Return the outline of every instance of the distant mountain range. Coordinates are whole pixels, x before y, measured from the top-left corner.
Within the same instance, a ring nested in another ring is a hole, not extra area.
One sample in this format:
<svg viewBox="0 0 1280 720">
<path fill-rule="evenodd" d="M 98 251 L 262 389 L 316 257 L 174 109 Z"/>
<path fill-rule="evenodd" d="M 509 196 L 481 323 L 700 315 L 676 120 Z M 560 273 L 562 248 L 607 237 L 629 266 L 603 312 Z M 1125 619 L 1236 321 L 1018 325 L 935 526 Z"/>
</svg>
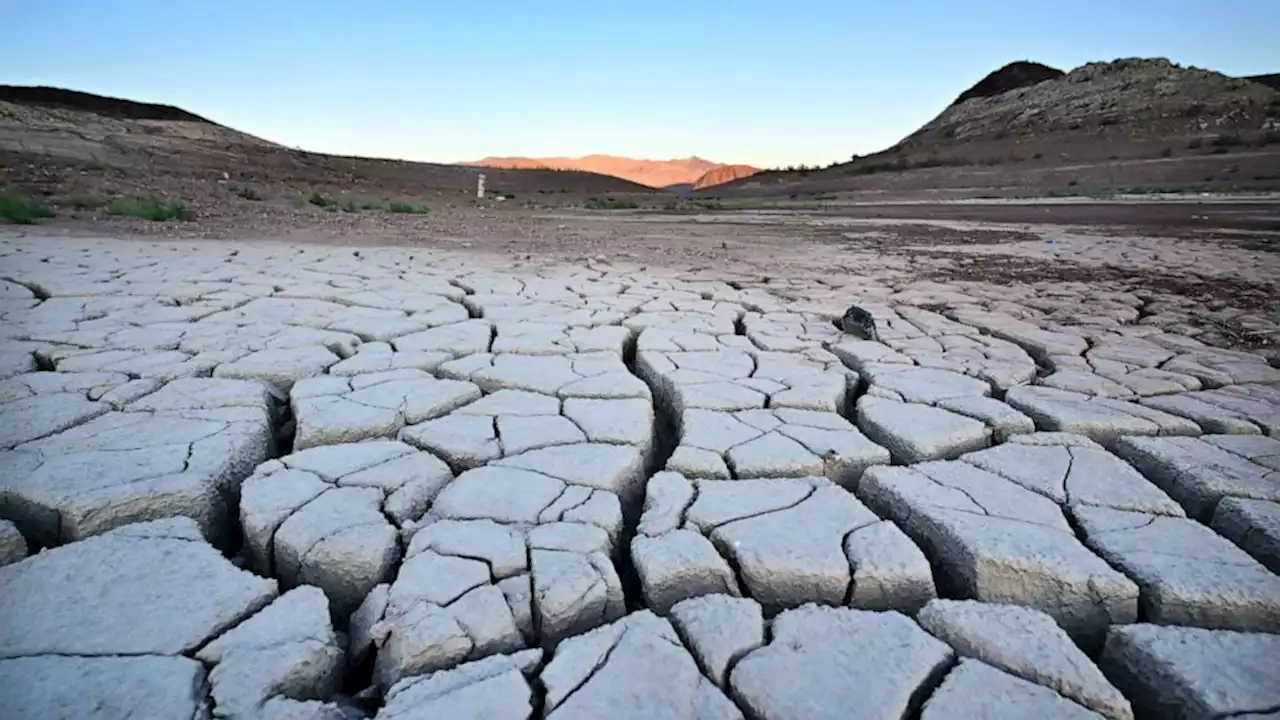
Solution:
<svg viewBox="0 0 1280 720">
<path fill-rule="evenodd" d="M 667 160 L 648 160 L 598 154 L 576 158 L 564 157 L 532 158 L 526 157 L 486 157 L 478 161 L 458 163 L 462 165 L 510 169 L 579 170 L 617 177 L 651 187 L 678 190 L 688 190 L 709 187 L 753 174 L 758 170 L 752 166 L 722 164 L 696 157 Z"/>
</svg>

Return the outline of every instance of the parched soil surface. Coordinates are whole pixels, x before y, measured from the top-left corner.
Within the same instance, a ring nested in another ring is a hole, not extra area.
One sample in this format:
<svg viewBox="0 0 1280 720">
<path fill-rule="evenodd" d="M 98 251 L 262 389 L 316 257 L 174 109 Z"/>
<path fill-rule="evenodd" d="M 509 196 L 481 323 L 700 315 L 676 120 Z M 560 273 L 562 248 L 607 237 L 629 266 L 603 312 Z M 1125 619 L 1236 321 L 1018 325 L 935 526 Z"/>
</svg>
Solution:
<svg viewBox="0 0 1280 720">
<path fill-rule="evenodd" d="M 117 717 L 144 701 L 154 717 L 667 719 L 867 717 L 971 718 L 1011 703 L 1032 716 L 1130 719 L 1189 713 L 1210 705 L 1224 717 L 1274 709 L 1280 625 L 1275 476 L 1280 450 L 1280 369 L 1266 349 L 1280 331 L 1259 287 L 1275 297 L 1276 255 L 1200 238 L 1094 232 L 1088 227 L 799 215 L 527 214 L 515 209 L 397 224 L 370 214 L 336 229 L 295 225 L 289 237 L 249 238 L 254 225 L 153 226 L 125 237 L 122 223 L 67 222 L 0 234 L 0 693 L 13 717 Z M 874 319 L 861 336 L 835 324 L 851 303 Z"/>
</svg>

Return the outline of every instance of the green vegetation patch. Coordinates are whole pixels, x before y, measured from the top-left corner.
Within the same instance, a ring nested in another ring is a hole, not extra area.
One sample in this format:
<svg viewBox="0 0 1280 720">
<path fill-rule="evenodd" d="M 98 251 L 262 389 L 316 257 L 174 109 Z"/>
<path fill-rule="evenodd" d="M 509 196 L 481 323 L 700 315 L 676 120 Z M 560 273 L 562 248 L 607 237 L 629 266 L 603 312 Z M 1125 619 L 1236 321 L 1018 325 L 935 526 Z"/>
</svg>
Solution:
<svg viewBox="0 0 1280 720">
<path fill-rule="evenodd" d="M 603 198 L 591 197 L 584 204 L 585 209 L 598 210 L 607 210 L 635 209 L 640 206 L 636 201 L 628 199 L 612 198 L 607 197 Z"/>
<path fill-rule="evenodd" d="M 424 205 L 402 200 L 389 200 L 387 203 L 387 210 L 393 213 L 416 214 L 427 214 L 428 208 Z"/>
<path fill-rule="evenodd" d="M 166 199 L 149 196 L 125 197 L 114 199 L 107 208 L 108 215 L 135 217 L 152 221 L 161 221 L 174 220 L 189 221 L 194 219 L 194 214 L 183 201 Z"/>
<path fill-rule="evenodd" d="M 56 213 L 51 207 L 42 200 L 33 196 L 15 191 L 0 190 L 0 217 L 18 224 L 33 224 L 36 220 L 55 217 Z"/>
</svg>

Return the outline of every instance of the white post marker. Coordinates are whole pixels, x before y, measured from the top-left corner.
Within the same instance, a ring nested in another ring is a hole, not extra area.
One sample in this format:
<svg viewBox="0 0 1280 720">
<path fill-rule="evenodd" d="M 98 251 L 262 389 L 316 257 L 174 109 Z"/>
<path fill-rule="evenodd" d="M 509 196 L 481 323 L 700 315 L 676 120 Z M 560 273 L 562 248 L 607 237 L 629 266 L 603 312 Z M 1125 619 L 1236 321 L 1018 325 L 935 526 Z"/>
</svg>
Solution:
<svg viewBox="0 0 1280 720">
<path fill-rule="evenodd" d="M 482 173 L 478 175 L 477 190 L 476 197 L 483 200 L 485 192 L 485 182 L 486 176 Z"/>
</svg>

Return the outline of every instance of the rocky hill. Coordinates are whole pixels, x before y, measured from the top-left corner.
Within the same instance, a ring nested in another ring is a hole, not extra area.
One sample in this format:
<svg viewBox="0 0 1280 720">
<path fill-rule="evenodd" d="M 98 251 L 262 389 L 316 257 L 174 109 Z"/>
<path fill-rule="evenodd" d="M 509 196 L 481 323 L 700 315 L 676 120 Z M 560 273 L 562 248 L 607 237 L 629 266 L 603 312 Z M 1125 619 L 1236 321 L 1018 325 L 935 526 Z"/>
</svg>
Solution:
<svg viewBox="0 0 1280 720">
<path fill-rule="evenodd" d="M 286 147 L 222 125 L 176 107 L 144 103 L 55 88 L 0 86 L 0 187 L 12 186 L 41 194 L 148 192 L 171 194 L 191 200 L 228 195 L 226 186 L 255 188 L 259 194 L 305 198 L 313 192 L 359 196 L 399 196 L 448 202 L 474 198 L 477 168 L 452 165 L 330 155 Z M 510 195 L 551 194 L 649 193 L 653 190 L 616 177 L 584 172 L 540 170 L 496 170 L 488 173 L 488 186 L 493 193 Z"/>
<path fill-rule="evenodd" d="M 1280 91 L 1280 73 L 1268 74 L 1249 76 L 1245 77 L 1244 79 L 1265 85 L 1273 89 Z"/>
<path fill-rule="evenodd" d="M 742 178 L 748 177 L 759 171 L 756 167 L 745 165 L 724 165 L 708 171 L 698 178 L 692 185 L 692 190 L 700 190 L 724 184 Z"/>
<path fill-rule="evenodd" d="M 128 119 L 147 120 L 182 121 L 209 123 L 207 119 L 173 106 L 141 102 L 46 86 L 26 86 L 0 85 L 0 102 L 84 111 L 103 116 Z"/>
<path fill-rule="evenodd" d="M 1051 69 L 1039 65 L 1047 79 L 986 96 L 979 88 L 991 78 L 985 79 L 929 123 L 902 141 L 895 149 L 927 149 L 934 153 L 957 152 L 974 143 L 997 143 L 1011 140 L 1026 144 L 1049 144 L 1088 139 L 1113 154 L 1109 145 L 1141 143 L 1185 144 L 1194 137 L 1209 141 L 1219 136 L 1237 137 L 1248 143 L 1266 131 L 1276 129 L 1280 116 L 1279 93 L 1263 84 L 1202 69 L 1183 67 L 1164 59 L 1125 59 L 1104 63 L 1092 63 L 1050 79 Z"/>
<path fill-rule="evenodd" d="M 655 188 L 665 188 L 685 185 L 707 187 L 744 176 L 744 169 L 756 170 L 744 165 L 727 165 L 710 161 L 694 156 L 682 159 L 664 160 L 648 160 L 600 154 L 575 158 L 563 157 L 530 158 L 526 157 L 487 157 L 478 161 L 461 163 L 465 165 L 515 169 L 536 169 L 577 170 L 613 176 Z M 722 171 L 719 175 L 711 174 Z"/>
<path fill-rule="evenodd" d="M 817 170 L 763 172 L 713 189 L 712 195 L 827 195 L 844 191 L 914 191 L 952 188 L 983 192 L 991 188 L 1023 193 L 1034 187 L 1087 190 L 1137 186 L 1167 188 L 1260 188 L 1280 180 L 1280 93 L 1271 86 L 1275 76 L 1236 78 L 1208 70 L 1181 66 L 1168 60 L 1131 58 L 1085 65 L 1065 73 L 1037 63 L 1015 62 L 988 75 L 963 93 L 939 115 L 889 149 Z"/>
<path fill-rule="evenodd" d="M 1062 77 L 1065 73 L 1061 70 L 1038 63 L 1026 61 L 1019 61 L 1007 65 L 991 73 L 960 95 L 954 103 L 958 104 L 971 99 L 1000 95 L 1013 90 Z"/>
</svg>

